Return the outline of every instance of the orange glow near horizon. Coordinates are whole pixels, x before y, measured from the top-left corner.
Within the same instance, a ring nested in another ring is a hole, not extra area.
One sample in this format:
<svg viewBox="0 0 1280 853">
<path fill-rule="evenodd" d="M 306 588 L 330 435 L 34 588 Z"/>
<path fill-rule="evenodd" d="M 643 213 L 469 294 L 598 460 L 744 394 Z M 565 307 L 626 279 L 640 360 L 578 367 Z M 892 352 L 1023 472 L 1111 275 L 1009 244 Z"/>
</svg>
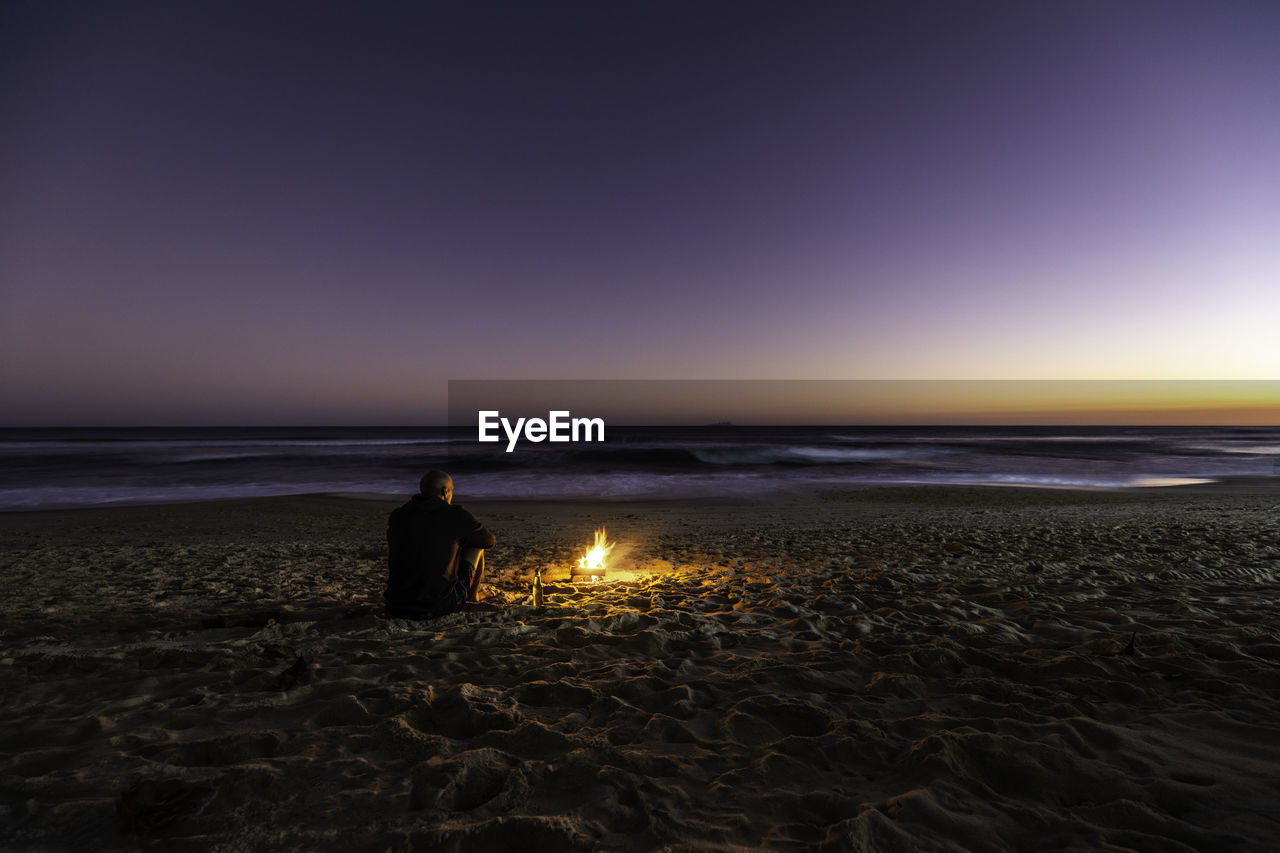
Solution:
<svg viewBox="0 0 1280 853">
<path fill-rule="evenodd" d="M 1280 381 L 1242 380 L 742 380 L 496 381 L 450 382 L 450 421 L 458 425 L 474 424 L 477 410 L 498 408 L 519 415 L 545 417 L 549 400 L 556 407 L 605 419 L 611 426 L 692 425 L 727 421 L 737 425 L 843 425 L 1212 426 L 1280 426 Z"/>
</svg>

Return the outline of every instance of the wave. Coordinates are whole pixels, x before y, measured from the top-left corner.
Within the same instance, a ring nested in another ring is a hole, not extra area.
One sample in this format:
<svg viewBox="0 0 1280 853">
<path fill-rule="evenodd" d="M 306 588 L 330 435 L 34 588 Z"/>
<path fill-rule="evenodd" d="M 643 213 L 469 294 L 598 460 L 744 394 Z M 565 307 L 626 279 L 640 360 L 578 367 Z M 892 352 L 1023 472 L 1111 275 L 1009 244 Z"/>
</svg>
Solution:
<svg viewBox="0 0 1280 853">
<path fill-rule="evenodd" d="M 643 466 L 683 466 L 699 462 L 694 452 L 686 448 L 674 446 L 641 447 L 637 446 L 622 446 L 615 448 L 604 447 L 584 449 L 568 452 L 567 457 L 574 462 L 593 465 L 608 464 Z"/>
<path fill-rule="evenodd" d="M 343 447 L 360 448 L 385 446 L 390 447 L 447 444 L 454 440 L 446 438 L 423 438 L 396 440 L 232 440 L 186 440 L 112 439 L 0 441 L 0 453 L 9 452 L 21 453 L 59 451 L 80 454 L 101 450 L 108 452 L 148 451 L 222 447 L 269 447 L 310 448 Z"/>
<path fill-rule="evenodd" d="M 1252 444 L 1238 445 L 1216 444 L 1199 444 L 1197 445 L 1187 445 L 1185 449 L 1199 453 L 1219 454 L 1228 455 L 1269 456 L 1280 455 L 1280 445 L 1272 444 Z"/>
<path fill-rule="evenodd" d="M 113 505 L 173 503 L 310 494 L 361 493 L 397 495 L 411 491 L 403 481 L 365 480 L 361 481 L 337 481 L 176 484 L 126 484 L 58 486 L 0 489 L 0 510 L 25 510 Z"/>
<path fill-rule="evenodd" d="M 521 447 L 509 454 L 502 452 L 450 452 L 449 464 L 464 470 L 485 470 L 497 468 L 608 467 L 687 470 L 705 467 L 835 465 L 898 460 L 920 459 L 938 454 L 918 449 L 855 449 L 813 446 L 762 445 L 663 446 L 618 445 L 570 450 L 560 450 L 543 447 L 532 449 Z"/>
<path fill-rule="evenodd" d="M 854 449 L 807 446 L 775 446 L 761 445 L 752 447 L 723 447 L 700 449 L 695 448 L 690 451 L 700 462 L 721 465 L 782 465 L 843 464 L 879 460 L 889 460 L 924 456 L 918 451 L 860 448 Z"/>
<path fill-rule="evenodd" d="M 1280 429 L 1185 429 L 1053 429 L 911 428 L 870 429 L 814 427 L 718 430 L 620 427 L 606 443 L 519 443 L 515 452 L 434 431 L 323 430 L 87 431 L 69 436 L 65 430 L 0 431 L 0 456 L 8 476 L 0 495 L 0 508 L 15 509 L 119 503 L 146 503 L 322 492 L 408 493 L 424 470 L 441 468 L 454 474 L 460 497 L 518 497 L 607 498 L 748 496 L 766 490 L 809 491 L 852 484 L 924 483 L 1123 488 L 1154 482 L 1280 476 Z"/>
</svg>

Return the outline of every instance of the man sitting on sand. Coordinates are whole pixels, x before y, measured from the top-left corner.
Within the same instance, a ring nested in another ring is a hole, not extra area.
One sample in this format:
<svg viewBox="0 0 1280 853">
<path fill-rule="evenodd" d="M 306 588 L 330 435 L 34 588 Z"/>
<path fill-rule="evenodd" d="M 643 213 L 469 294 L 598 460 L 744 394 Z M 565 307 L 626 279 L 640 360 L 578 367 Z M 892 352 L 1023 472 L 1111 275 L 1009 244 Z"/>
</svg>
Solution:
<svg viewBox="0 0 1280 853">
<path fill-rule="evenodd" d="M 494 606 L 476 602 L 476 596 L 483 572 L 483 549 L 494 546 L 495 536 L 465 508 L 452 505 L 453 485 L 451 477 L 443 471 L 433 470 L 421 477 L 420 493 L 391 513 L 388 521 L 389 577 L 385 593 L 386 610 L 389 617 L 422 619 L 440 616 L 460 610 L 498 610 Z"/>
</svg>

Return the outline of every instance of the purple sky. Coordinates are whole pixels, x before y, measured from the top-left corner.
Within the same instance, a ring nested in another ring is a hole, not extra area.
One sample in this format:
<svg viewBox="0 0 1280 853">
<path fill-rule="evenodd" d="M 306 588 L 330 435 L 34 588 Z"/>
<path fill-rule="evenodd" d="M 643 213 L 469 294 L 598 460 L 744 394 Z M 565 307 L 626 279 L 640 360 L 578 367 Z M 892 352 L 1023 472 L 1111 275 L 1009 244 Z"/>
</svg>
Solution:
<svg viewBox="0 0 1280 853">
<path fill-rule="evenodd" d="M 1280 5 L 1269 2 L 510 3 L 8 2 L 0 19 L 0 425 L 135 424 L 431 423 L 443 421 L 447 379 L 494 378 L 1280 378 Z"/>
</svg>

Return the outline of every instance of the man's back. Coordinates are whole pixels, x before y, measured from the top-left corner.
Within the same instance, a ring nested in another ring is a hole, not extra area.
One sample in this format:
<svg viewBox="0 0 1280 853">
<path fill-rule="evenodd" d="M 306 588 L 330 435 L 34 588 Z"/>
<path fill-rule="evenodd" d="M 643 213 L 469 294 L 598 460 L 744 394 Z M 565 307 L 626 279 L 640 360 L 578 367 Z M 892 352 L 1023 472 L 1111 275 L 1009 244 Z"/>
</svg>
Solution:
<svg viewBox="0 0 1280 853">
<path fill-rule="evenodd" d="M 458 582 L 458 552 L 460 547 L 489 548 L 496 542 L 493 536 L 467 509 L 421 493 L 391 513 L 388 521 L 389 575 L 385 598 L 388 614 L 394 616 L 417 617 L 438 615 L 451 609 L 450 596 Z"/>
</svg>

